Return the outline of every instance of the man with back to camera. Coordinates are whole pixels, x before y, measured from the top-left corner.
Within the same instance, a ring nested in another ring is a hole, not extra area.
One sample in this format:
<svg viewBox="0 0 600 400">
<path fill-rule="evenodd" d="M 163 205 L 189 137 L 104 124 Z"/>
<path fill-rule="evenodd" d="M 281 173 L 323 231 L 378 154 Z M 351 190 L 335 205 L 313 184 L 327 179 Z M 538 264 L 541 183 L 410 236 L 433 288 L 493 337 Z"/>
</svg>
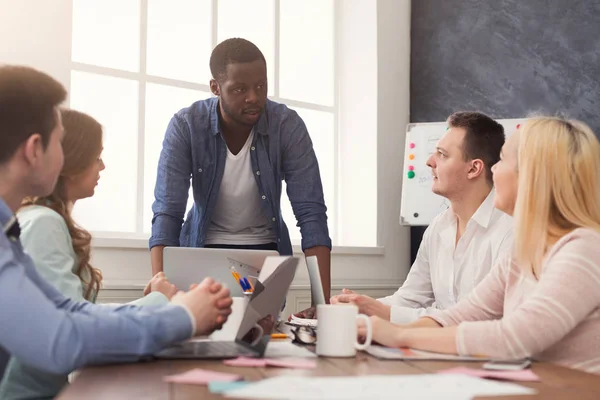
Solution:
<svg viewBox="0 0 600 400">
<path fill-rule="evenodd" d="M 302 248 L 306 256 L 317 256 L 323 289 L 327 299 L 330 294 L 330 259 L 331 241 L 328 231 L 326 209 L 317 159 L 306 126 L 296 112 L 267 98 L 268 89 L 266 61 L 261 51 L 251 42 L 238 38 L 224 40 L 214 48 L 210 58 L 211 79 L 210 88 L 215 97 L 197 102 L 175 114 L 167 128 L 159 161 L 153 208 L 152 233 L 150 243 L 153 275 L 163 270 L 163 248 L 169 246 L 268 250 L 276 250 L 283 255 L 292 255 L 292 247 L 287 227 L 281 216 L 282 180 L 286 182 L 288 195 L 302 235 Z M 183 222 L 191 178 L 195 204 Z M 314 307 L 299 313 L 303 317 L 314 317 Z"/>
<path fill-rule="evenodd" d="M 65 100 L 67 93 L 64 87 L 52 77 L 31 68 L 4 65 L 0 67 L 0 226 L 2 230 L 0 234 L 0 347 L 25 364 L 51 372 L 63 374 L 89 364 L 135 361 L 144 356 L 151 355 L 174 343 L 185 340 L 193 336 L 209 334 L 224 323 L 231 312 L 232 300 L 227 289 L 209 279 L 186 293 L 180 292 L 173 297 L 170 305 L 144 308 L 128 305 L 118 307 L 71 301 L 41 278 L 31 259 L 24 251 L 19 239 L 20 229 L 15 213 L 24 198 L 30 196 L 45 196 L 52 193 L 63 164 L 62 140 L 64 131 L 58 106 Z"/>
<path fill-rule="evenodd" d="M 435 152 L 428 158 L 427 163 L 433 174 L 432 192 L 449 199 L 450 208 L 435 217 L 425 231 L 416 258 L 404 283 L 393 295 L 378 300 L 344 289 L 342 294 L 332 298 L 331 303 L 355 303 L 363 314 L 375 315 L 399 324 L 409 323 L 424 315 L 431 309 L 446 309 L 454 305 L 468 294 L 484 277 L 500 258 L 506 256 L 512 247 L 513 235 L 512 217 L 492 207 L 494 194 L 491 167 L 498 161 L 505 138 L 502 125 L 482 113 L 472 112 L 457 112 L 448 117 L 448 129 L 437 144 Z"/>
</svg>

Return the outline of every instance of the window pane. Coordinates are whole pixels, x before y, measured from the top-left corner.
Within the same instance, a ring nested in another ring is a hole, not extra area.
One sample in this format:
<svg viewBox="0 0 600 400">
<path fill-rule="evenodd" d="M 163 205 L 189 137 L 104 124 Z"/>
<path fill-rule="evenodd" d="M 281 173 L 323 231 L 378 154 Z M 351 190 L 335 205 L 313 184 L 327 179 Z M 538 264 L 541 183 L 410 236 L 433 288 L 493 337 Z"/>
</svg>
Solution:
<svg viewBox="0 0 600 400">
<path fill-rule="evenodd" d="M 219 43 L 228 38 L 239 37 L 246 39 L 254 43 L 261 51 L 265 57 L 267 62 L 267 69 L 269 88 L 268 94 L 272 96 L 275 84 L 274 77 L 274 5 L 274 0 L 219 0 L 218 7 L 218 41 Z"/>
<path fill-rule="evenodd" d="M 187 107 L 196 101 L 210 97 L 209 93 L 169 86 L 154 84 L 148 84 L 146 90 L 145 148 L 144 157 L 144 207 L 143 220 L 144 232 L 150 232 L 153 213 L 151 207 L 154 200 L 154 190 L 156 179 L 158 161 L 162 148 L 162 144 L 166 129 L 172 116 L 182 108 Z M 192 206 L 193 200 L 190 189 L 187 211 Z"/>
<path fill-rule="evenodd" d="M 323 112 L 293 107 L 303 120 L 307 126 L 319 164 L 320 173 L 324 191 L 325 203 L 328 209 L 327 213 L 328 217 L 328 224 L 331 238 L 335 238 L 335 232 L 336 224 L 334 211 L 335 207 L 335 161 L 334 157 L 335 153 L 334 117 L 334 113 Z M 296 224 L 296 220 L 289 200 L 286 195 L 282 194 L 281 206 L 284 220 L 288 226 L 292 240 L 301 238 L 300 231 Z"/>
<path fill-rule="evenodd" d="M 140 0 L 73 0 L 72 60 L 77 62 L 130 71 L 139 71 L 140 12 Z"/>
<path fill-rule="evenodd" d="M 97 231 L 136 232 L 136 211 L 138 122 L 138 82 L 129 80 L 74 71 L 71 76 L 70 107 L 89 114 L 101 123 L 104 129 L 104 150 L 102 156 L 107 168 L 101 172 L 101 177 L 94 196 L 77 202 L 74 208 L 74 219 L 87 229 Z"/>
<path fill-rule="evenodd" d="M 147 74 L 199 83 L 208 84 L 210 79 L 209 59 L 212 48 L 212 21 L 211 0 L 150 0 L 148 4 L 147 49 Z"/>
<path fill-rule="evenodd" d="M 334 12 L 333 0 L 280 0 L 280 69 L 279 73 L 280 97 L 323 105 L 332 106 L 334 102 Z"/>
</svg>

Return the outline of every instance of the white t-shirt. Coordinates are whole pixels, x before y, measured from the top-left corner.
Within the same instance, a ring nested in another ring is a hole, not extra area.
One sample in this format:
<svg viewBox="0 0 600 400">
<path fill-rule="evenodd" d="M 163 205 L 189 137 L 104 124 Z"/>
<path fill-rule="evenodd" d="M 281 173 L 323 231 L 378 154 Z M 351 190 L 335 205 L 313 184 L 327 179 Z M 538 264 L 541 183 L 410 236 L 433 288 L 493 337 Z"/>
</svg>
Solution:
<svg viewBox="0 0 600 400">
<path fill-rule="evenodd" d="M 216 205 L 206 235 L 205 244 L 254 245 L 276 242 L 276 236 L 271 223 L 264 211 L 264 203 L 267 199 L 260 192 L 253 173 L 251 163 L 250 148 L 254 135 L 253 129 L 245 144 L 237 155 L 232 154 L 228 148 L 223 178 L 220 186 Z"/>
</svg>

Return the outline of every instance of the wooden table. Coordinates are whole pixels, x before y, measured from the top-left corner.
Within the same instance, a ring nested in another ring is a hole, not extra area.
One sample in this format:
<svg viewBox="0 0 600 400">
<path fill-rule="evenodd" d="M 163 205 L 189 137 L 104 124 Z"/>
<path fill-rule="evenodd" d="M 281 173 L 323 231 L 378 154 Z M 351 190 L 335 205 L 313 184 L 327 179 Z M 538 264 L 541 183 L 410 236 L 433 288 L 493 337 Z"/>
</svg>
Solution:
<svg viewBox="0 0 600 400">
<path fill-rule="evenodd" d="M 170 384 L 162 382 L 162 376 L 185 372 L 193 368 L 200 368 L 242 375 L 249 381 L 284 375 L 293 376 L 353 376 L 379 374 L 424 374 L 459 366 L 480 367 L 482 363 L 438 362 L 428 361 L 410 362 L 379 360 L 364 353 L 360 353 L 354 359 L 319 358 L 317 368 L 310 370 L 300 370 L 277 368 L 245 368 L 225 366 L 221 361 L 160 361 L 145 363 L 91 367 L 83 369 L 75 381 L 58 396 L 58 400 L 78 400 L 159 399 L 179 400 L 222 399 L 222 396 L 211 394 L 205 386 Z M 522 385 L 536 389 L 539 394 L 532 396 L 493 397 L 493 399 L 560 399 L 573 400 L 600 399 L 600 376 L 575 371 L 550 364 L 534 363 L 532 369 L 541 378 L 541 382 L 521 383 Z"/>
</svg>

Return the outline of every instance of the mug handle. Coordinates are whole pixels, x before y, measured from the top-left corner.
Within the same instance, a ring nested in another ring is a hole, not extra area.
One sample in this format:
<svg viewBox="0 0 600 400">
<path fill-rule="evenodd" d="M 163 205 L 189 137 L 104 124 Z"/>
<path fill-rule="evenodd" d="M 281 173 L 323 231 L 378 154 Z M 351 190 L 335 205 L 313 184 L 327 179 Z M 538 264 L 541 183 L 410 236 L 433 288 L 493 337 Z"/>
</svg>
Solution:
<svg viewBox="0 0 600 400">
<path fill-rule="evenodd" d="M 370 346 L 372 341 L 372 326 L 370 318 L 367 315 L 363 314 L 358 314 L 356 319 L 360 318 L 364 320 L 367 327 L 367 333 L 365 341 L 365 343 L 363 344 L 358 343 L 358 340 L 355 344 L 355 348 L 358 350 L 364 350 Z"/>
<path fill-rule="evenodd" d="M 258 334 L 255 334 L 255 337 L 253 338 L 251 343 L 250 346 L 256 346 L 262 338 L 264 334 L 264 330 L 257 322 L 252 329 L 258 329 Z"/>
</svg>

